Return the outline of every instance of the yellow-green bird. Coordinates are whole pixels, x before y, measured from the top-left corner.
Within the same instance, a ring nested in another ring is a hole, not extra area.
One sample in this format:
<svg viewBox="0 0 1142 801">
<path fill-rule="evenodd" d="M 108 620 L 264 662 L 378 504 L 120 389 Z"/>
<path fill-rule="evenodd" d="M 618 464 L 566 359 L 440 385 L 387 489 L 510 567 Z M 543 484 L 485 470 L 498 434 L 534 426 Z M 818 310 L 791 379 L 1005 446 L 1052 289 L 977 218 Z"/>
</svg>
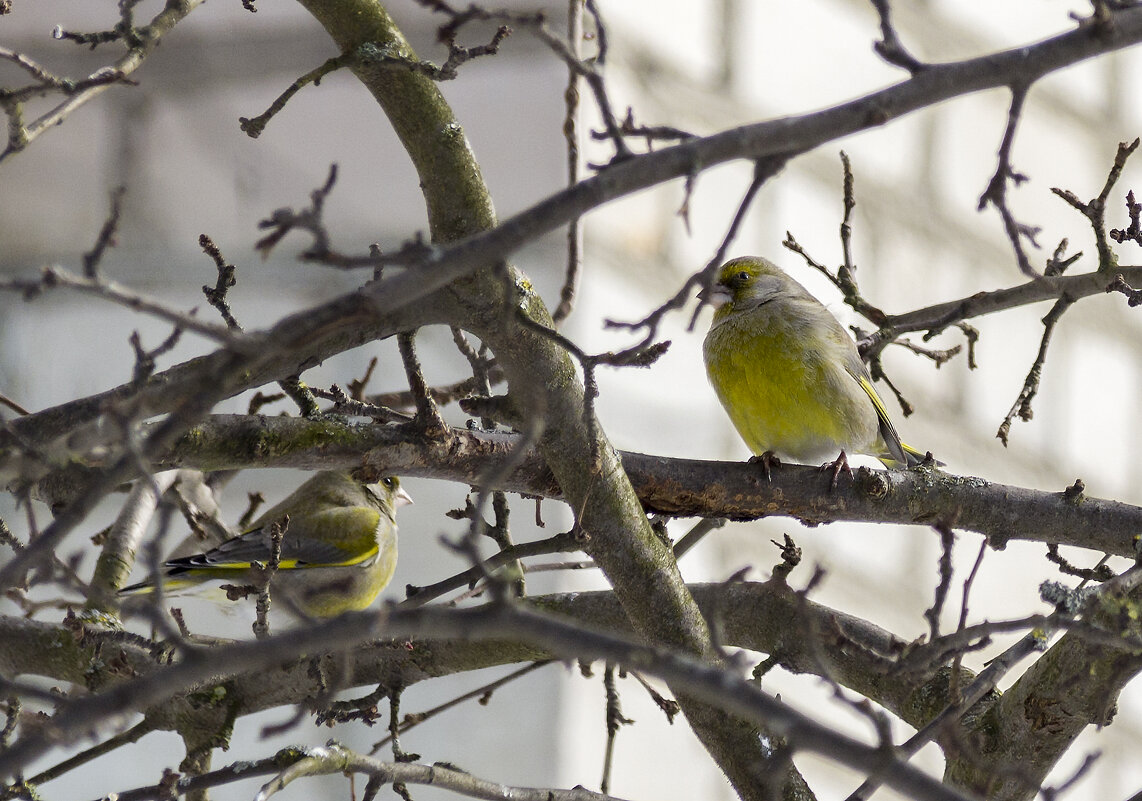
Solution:
<svg viewBox="0 0 1142 801">
<path fill-rule="evenodd" d="M 853 341 L 833 315 L 802 286 L 769 260 L 759 257 L 741 257 L 723 264 L 712 287 L 699 294 L 715 308 L 712 324 L 704 342 L 704 358 L 709 380 L 739 434 L 755 454 L 772 453 L 805 462 L 837 457 L 838 452 L 848 451 L 876 456 L 888 467 L 919 465 L 925 455 L 901 443 Z"/>
<path fill-rule="evenodd" d="M 256 577 L 251 563 L 269 564 L 271 558 L 271 525 L 288 517 L 281 542 L 280 561 L 270 583 L 271 598 L 310 617 L 326 618 L 368 607 L 389 582 L 395 570 L 397 554 L 396 507 L 413 502 L 396 477 L 385 477 L 374 483 L 358 480 L 345 471 L 323 471 L 314 475 L 287 498 L 260 516 L 246 532 L 206 552 L 165 562 L 162 577 L 164 591 L 177 592 L 213 580 L 241 585 L 252 583 Z M 122 594 L 144 593 L 154 589 L 150 581 L 123 588 Z"/>
</svg>

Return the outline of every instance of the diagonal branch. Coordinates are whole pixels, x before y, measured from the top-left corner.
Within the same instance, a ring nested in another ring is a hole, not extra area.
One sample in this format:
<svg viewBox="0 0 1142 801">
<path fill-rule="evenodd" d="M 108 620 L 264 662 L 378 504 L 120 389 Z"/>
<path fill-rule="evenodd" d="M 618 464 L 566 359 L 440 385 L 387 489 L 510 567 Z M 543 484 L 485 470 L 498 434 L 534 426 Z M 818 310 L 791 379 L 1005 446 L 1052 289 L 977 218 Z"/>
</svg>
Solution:
<svg viewBox="0 0 1142 801">
<path fill-rule="evenodd" d="M 1044 329 L 1037 355 L 1025 379 L 1024 384 L 1012 406 L 999 427 L 996 436 L 1007 447 L 1011 425 L 1017 414 L 1022 421 L 1030 421 L 1033 416 L 1032 401 L 1038 392 L 1049 345 L 1056 326 L 1064 314 L 1075 301 L 1071 298 L 1065 295 L 1058 299 L 1046 316 L 1042 320 Z"/>
</svg>

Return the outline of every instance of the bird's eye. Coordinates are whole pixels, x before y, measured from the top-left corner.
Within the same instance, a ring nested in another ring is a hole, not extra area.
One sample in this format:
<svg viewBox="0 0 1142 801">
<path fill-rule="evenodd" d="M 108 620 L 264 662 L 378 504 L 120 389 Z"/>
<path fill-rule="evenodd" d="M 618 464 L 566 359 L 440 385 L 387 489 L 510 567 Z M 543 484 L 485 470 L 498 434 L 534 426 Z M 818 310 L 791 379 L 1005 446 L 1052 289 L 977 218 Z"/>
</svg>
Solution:
<svg viewBox="0 0 1142 801">
<path fill-rule="evenodd" d="M 736 275 L 736 279 L 740 282 L 745 282 L 750 278 L 749 273 L 745 271 L 741 271 Z"/>
<path fill-rule="evenodd" d="M 384 477 L 381 482 L 386 488 L 390 489 L 394 488 L 396 479 L 393 477 Z"/>
</svg>

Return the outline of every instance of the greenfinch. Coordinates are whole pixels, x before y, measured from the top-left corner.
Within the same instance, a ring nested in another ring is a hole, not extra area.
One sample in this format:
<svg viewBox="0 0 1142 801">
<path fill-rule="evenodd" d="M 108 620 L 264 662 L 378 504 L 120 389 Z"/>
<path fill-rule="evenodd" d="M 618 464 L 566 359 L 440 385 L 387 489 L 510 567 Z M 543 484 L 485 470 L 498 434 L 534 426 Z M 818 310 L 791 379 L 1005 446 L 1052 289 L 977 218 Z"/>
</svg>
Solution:
<svg viewBox="0 0 1142 801">
<path fill-rule="evenodd" d="M 165 562 L 162 576 L 163 590 L 176 593 L 212 580 L 248 585 L 258 577 L 253 562 L 266 566 L 271 560 L 272 524 L 284 524 L 278 565 L 270 581 L 270 598 L 310 617 L 329 618 L 350 610 L 362 610 L 370 605 L 393 577 L 397 555 L 396 507 L 412 502 L 396 477 L 384 477 L 374 484 L 360 481 L 343 471 L 323 471 L 314 475 L 287 498 L 260 516 L 247 531 L 205 552 Z M 120 594 L 145 593 L 154 590 L 153 582 L 144 582 L 124 588 Z"/>
<path fill-rule="evenodd" d="M 853 341 L 833 315 L 801 285 L 770 261 L 757 256 L 732 259 L 721 267 L 711 288 L 698 294 L 715 308 L 712 324 L 704 341 L 704 361 L 710 382 L 739 434 L 755 454 L 776 454 L 805 462 L 834 457 L 845 450 L 874 456 L 890 467 L 913 466 L 922 462 L 924 455 L 901 442 Z"/>
</svg>

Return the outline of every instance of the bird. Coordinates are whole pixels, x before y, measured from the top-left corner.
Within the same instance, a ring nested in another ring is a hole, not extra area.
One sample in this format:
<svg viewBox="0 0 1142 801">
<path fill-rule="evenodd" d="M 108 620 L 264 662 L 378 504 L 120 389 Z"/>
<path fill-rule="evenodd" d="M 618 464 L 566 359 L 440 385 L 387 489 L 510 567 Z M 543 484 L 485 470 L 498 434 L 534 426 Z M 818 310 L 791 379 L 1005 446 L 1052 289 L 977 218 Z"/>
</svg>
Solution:
<svg viewBox="0 0 1142 801">
<path fill-rule="evenodd" d="M 272 560 L 272 529 L 276 523 L 281 531 L 280 558 L 270 580 L 270 599 L 310 618 L 330 618 L 347 611 L 366 609 L 390 581 L 396 567 L 397 549 L 396 508 L 413 502 L 396 477 L 384 477 L 374 483 L 359 479 L 344 471 L 323 471 L 315 474 L 284 500 L 265 512 L 245 532 L 207 551 L 164 562 L 161 577 L 164 592 L 178 593 L 214 580 L 248 585 L 257 581 L 259 571 L 254 562 L 266 567 Z M 150 580 L 122 588 L 121 596 L 154 592 L 155 584 Z"/>
<path fill-rule="evenodd" d="M 711 286 L 698 294 L 715 309 L 712 322 L 702 347 L 708 378 L 727 414 L 747 446 L 767 464 L 779 455 L 803 462 L 835 457 L 847 467 L 846 451 L 874 456 L 888 467 L 913 467 L 924 461 L 926 455 L 902 443 L 852 339 L 825 306 L 774 263 L 760 256 L 735 257 L 721 266 Z"/>
</svg>

